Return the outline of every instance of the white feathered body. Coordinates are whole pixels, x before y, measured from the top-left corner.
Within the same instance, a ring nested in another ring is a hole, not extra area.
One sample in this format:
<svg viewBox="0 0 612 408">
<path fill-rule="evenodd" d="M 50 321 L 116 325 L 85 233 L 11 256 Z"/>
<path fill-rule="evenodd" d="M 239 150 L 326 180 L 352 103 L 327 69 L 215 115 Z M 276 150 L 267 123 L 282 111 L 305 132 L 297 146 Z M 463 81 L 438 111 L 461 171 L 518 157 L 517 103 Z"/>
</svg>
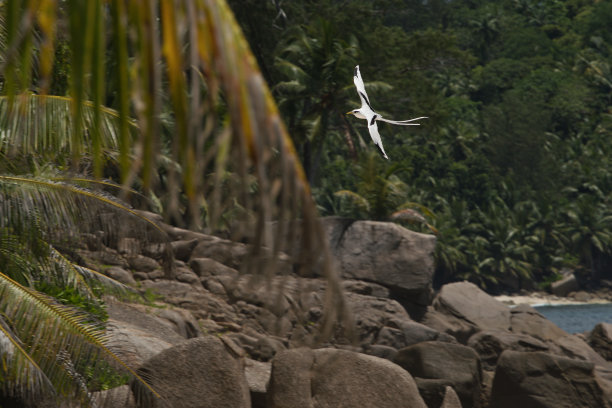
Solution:
<svg viewBox="0 0 612 408">
<path fill-rule="evenodd" d="M 388 159 L 383 147 L 382 141 L 377 126 L 377 121 L 382 121 L 393 124 L 405 126 L 415 125 L 419 125 L 419 123 L 410 123 L 427 117 L 421 117 L 400 121 L 396 121 L 385 119 L 381 115 L 374 111 L 368 98 L 358 65 L 356 65 L 354 73 L 354 82 L 362 104 L 360 108 L 354 110 L 348 113 L 354 114 L 357 118 L 366 120 L 368 125 L 368 129 L 371 137 L 374 143 L 379 149 L 382 155 L 386 159 Z"/>
</svg>

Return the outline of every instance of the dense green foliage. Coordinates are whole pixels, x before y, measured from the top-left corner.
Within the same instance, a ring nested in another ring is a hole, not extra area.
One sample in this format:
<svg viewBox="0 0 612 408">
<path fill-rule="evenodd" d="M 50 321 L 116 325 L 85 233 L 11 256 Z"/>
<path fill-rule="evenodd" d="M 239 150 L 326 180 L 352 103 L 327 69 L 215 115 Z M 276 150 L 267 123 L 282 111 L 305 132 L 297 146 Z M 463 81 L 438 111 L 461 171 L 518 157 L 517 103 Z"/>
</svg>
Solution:
<svg viewBox="0 0 612 408">
<path fill-rule="evenodd" d="M 497 2 L 473 0 L 436 1 L 382 0 L 267 2 L 235 0 L 230 2 L 272 89 L 301 156 L 322 213 L 381 219 L 390 216 L 402 202 L 413 202 L 433 211 L 428 220 L 438 230 L 437 283 L 460 279 L 469 279 L 491 290 L 524 287 L 554 280 L 562 266 L 576 268 L 595 278 L 612 278 L 612 51 L 612 2 L 590 0 L 504 0 Z M 379 126 L 391 162 L 376 164 L 377 177 L 368 176 L 369 152 L 374 150 L 362 121 L 349 120 L 342 114 L 360 104 L 353 86 L 351 71 L 358 63 L 375 109 L 390 118 L 403 119 L 423 115 L 430 116 L 419 128 Z M 378 200 L 363 195 L 381 192 Z M 389 186 L 396 187 L 390 197 Z"/>
</svg>

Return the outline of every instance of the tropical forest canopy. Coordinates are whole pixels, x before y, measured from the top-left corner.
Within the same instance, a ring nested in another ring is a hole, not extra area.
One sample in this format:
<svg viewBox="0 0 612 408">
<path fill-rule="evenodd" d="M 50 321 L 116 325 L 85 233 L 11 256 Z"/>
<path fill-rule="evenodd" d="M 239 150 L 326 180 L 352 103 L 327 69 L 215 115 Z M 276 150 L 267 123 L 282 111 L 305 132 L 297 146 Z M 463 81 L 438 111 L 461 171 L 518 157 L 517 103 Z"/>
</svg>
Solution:
<svg viewBox="0 0 612 408">
<path fill-rule="evenodd" d="M 408 0 L 280 1 L 232 0 L 231 5 L 279 105 L 312 186 L 321 214 L 385 220 L 393 218 L 421 231 L 438 231 L 436 283 L 467 278 L 489 289 L 532 287 L 555 280 L 564 266 L 585 272 L 585 276 L 612 278 L 612 40 L 612 2 L 591 0 L 413 1 Z M 378 126 L 390 161 L 378 157 L 364 122 L 344 114 L 360 105 L 352 80 L 353 67 L 359 64 L 374 109 L 395 120 L 428 115 L 420 127 Z"/>
<path fill-rule="evenodd" d="M 255 59 L 231 56 L 230 49 L 246 49 L 234 30 L 220 41 L 206 30 L 220 17 L 198 12 L 214 8 L 209 1 L 185 2 L 178 9 L 96 0 L 94 7 L 78 1 L 27 3 L 16 1 L 1 2 L 2 89 L 0 120 L 4 126 L 0 165 L 3 172 L 53 177 L 67 169 L 134 188 L 143 196 L 132 196 L 131 204 L 162 212 L 170 222 L 225 234 L 243 222 L 263 223 L 280 217 L 302 217 L 299 202 L 288 212 L 276 212 L 276 205 L 311 192 L 320 214 L 394 221 L 421 232 L 437 234 L 436 284 L 467 278 L 489 290 L 532 288 L 558 279 L 563 268 L 575 269 L 594 282 L 612 278 L 611 136 L 612 132 L 612 2 L 591 0 L 414 1 L 408 0 L 293 1 L 228 0 Z M 427 116 L 420 126 L 378 125 L 389 161 L 378 156 L 364 122 L 344 113 L 360 105 L 351 76 L 358 63 L 374 108 L 390 120 Z M 286 146 L 268 95 L 262 87 L 254 60 L 271 90 L 305 173 L 294 167 L 295 152 Z M 274 153 L 250 150 L 253 135 Z M 291 170 L 291 188 L 280 191 L 274 186 L 286 179 L 288 166 Z M 261 100 L 275 120 L 261 119 Z M 251 109 L 240 103 L 245 94 L 250 99 Z M 30 111 L 26 120 L 10 113 Z M 23 107 L 11 109 L 11 98 Z M 255 169 L 253 162 L 272 167 Z M 278 151 L 290 159 L 277 160 Z"/>
</svg>

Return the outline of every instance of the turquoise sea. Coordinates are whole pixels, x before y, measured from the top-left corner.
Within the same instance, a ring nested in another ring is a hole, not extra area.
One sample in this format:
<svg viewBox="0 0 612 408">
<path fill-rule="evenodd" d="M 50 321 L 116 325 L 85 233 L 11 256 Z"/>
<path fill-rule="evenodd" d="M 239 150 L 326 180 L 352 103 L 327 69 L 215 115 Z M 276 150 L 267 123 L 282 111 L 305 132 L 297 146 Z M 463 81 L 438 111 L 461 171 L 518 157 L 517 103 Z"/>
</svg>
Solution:
<svg viewBox="0 0 612 408">
<path fill-rule="evenodd" d="M 582 305 L 565 305 L 543 306 L 536 306 L 535 309 L 548 319 L 564 330 L 570 333 L 580 333 L 592 330 L 595 325 L 601 322 L 612 323 L 612 304 L 586 304 Z"/>
</svg>

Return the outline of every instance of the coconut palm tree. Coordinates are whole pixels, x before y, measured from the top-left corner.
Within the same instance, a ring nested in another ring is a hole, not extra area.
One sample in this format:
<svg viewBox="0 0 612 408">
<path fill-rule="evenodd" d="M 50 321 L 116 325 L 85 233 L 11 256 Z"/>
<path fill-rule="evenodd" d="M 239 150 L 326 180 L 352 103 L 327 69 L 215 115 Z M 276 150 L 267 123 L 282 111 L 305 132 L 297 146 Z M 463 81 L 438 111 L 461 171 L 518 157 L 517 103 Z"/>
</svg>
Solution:
<svg viewBox="0 0 612 408">
<path fill-rule="evenodd" d="M 72 228 L 72 217 L 93 220 L 95 202 L 136 214 L 126 205 L 78 185 L 85 178 L 90 186 L 110 168 L 117 168 L 122 191 L 129 191 L 136 182 L 145 194 L 156 188 L 165 188 L 166 194 L 161 203 L 166 218 L 214 231 L 223 221 L 228 209 L 234 209 L 232 236 L 251 242 L 253 266 L 271 275 L 279 252 L 299 248 L 303 260 L 321 260 L 322 274 L 328 278 L 327 308 L 321 327 L 323 337 L 331 332 L 344 311 L 344 302 L 304 172 L 269 91 L 225 1 L 211 0 L 146 2 L 103 1 L 8 0 L 0 4 L 4 16 L 0 46 L 0 76 L 4 97 L 0 102 L 0 228 L 2 232 L 0 283 L 0 394 L 33 400 L 45 393 L 87 402 L 91 391 L 82 373 L 83 367 L 96 367 L 99 356 L 135 375 L 106 348 L 102 330 L 79 313 L 38 292 L 32 282 L 48 278 L 59 267 L 49 259 L 61 259 L 64 271 L 59 280 L 78 280 L 80 289 L 87 293 L 86 278 L 100 277 L 66 260 L 53 239 Z M 71 59 L 69 98 L 50 96 L 57 32 L 66 30 Z M 38 174 L 36 169 L 48 167 L 70 172 L 51 176 Z M 169 165 L 161 162 L 167 152 Z M 112 100 L 114 111 L 104 104 Z M 303 233 L 293 233 L 297 224 Z M 82 172 L 95 177 L 92 182 Z"/>
<path fill-rule="evenodd" d="M 330 129 L 341 127 L 348 129 L 348 123 L 344 119 L 348 97 L 354 95 L 352 76 L 358 51 L 355 37 L 344 40 L 338 30 L 338 25 L 331 21 L 321 18 L 308 27 L 296 27 L 290 31 L 280 47 L 279 55 L 275 62 L 275 66 L 283 78 L 275 87 L 274 91 L 279 101 L 279 106 L 284 112 L 293 137 L 299 148 L 308 179 L 311 183 L 315 182 L 324 146 L 329 146 Z M 345 132 L 349 149 L 353 143 L 351 137 Z"/>
<path fill-rule="evenodd" d="M 612 250 L 612 213 L 610 209 L 609 200 L 595 184 L 585 183 L 579 189 L 566 188 L 565 190 L 572 200 L 565 209 L 565 216 L 569 221 L 564 231 L 567 235 L 575 252 L 580 258 L 583 264 L 590 268 L 591 277 L 596 283 L 601 277 L 601 272 L 596 260 L 604 254 L 609 254 Z"/>
<path fill-rule="evenodd" d="M 356 187 L 354 191 L 348 189 L 336 191 L 333 195 L 340 200 L 340 213 L 351 217 L 379 220 L 390 220 L 399 223 L 424 226 L 432 232 L 437 233 L 436 228 L 431 225 L 425 217 L 433 218 L 434 214 L 425 206 L 409 199 L 410 188 L 397 174 L 407 169 L 399 164 L 388 165 L 380 160 L 377 152 L 371 152 L 363 155 L 361 163 L 355 164 Z"/>
</svg>

